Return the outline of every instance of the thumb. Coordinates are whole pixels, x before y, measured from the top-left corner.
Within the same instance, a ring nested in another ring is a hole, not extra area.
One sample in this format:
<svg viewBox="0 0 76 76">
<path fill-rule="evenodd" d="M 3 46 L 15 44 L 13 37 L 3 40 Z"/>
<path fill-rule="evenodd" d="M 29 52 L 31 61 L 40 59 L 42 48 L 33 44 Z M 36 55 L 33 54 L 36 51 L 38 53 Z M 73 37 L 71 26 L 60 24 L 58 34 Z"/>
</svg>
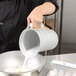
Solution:
<svg viewBox="0 0 76 76">
<path fill-rule="evenodd" d="M 26 29 L 29 28 L 30 28 L 31 19 L 29 18 L 27 18 L 27 25 Z"/>
</svg>

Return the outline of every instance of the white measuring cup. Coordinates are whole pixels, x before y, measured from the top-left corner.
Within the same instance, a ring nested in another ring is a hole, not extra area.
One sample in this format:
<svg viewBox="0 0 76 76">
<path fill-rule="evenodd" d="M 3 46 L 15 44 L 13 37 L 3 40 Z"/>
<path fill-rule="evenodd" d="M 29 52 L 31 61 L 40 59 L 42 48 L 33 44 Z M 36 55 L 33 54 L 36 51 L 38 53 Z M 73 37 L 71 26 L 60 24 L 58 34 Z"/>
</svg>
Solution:
<svg viewBox="0 0 76 76">
<path fill-rule="evenodd" d="M 41 23 L 41 29 L 33 29 L 32 24 L 31 22 L 30 27 L 32 28 L 26 29 L 21 33 L 19 40 L 19 43 L 20 49 L 24 56 L 25 54 L 26 56 L 27 51 L 31 49 L 33 49 L 32 53 L 36 52 L 35 53 L 35 54 L 42 51 L 52 50 L 53 49 L 57 46 L 58 42 L 58 37 L 55 31 L 51 29 L 46 29 L 45 30 L 44 25 L 45 24 Z"/>
</svg>

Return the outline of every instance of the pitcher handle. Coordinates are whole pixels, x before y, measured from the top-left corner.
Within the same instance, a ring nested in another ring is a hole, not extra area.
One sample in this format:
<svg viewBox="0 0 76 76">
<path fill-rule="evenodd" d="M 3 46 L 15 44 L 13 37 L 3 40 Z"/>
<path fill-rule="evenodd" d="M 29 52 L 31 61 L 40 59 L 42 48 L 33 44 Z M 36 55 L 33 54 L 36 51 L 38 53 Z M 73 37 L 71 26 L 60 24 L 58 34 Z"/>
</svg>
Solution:
<svg viewBox="0 0 76 76">
<path fill-rule="evenodd" d="M 44 29 L 44 24 L 43 23 L 40 24 L 42 29 L 43 27 Z M 33 26 L 31 22 L 30 24 L 30 28 L 32 28 L 33 30 Z"/>
</svg>

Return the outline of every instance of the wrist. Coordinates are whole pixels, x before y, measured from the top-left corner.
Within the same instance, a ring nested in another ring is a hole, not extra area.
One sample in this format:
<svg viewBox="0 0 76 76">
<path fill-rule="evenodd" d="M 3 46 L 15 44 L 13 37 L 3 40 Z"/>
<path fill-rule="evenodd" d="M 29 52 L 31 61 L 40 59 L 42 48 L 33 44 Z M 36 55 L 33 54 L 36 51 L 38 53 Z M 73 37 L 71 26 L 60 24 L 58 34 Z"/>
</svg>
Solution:
<svg viewBox="0 0 76 76">
<path fill-rule="evenodd" d="M 52 14 L 55 10 L 56 9 L 55 6 L 56 5 L 54 5 L 50 2 L 45 2 L 45 3 L 37 7 L 36 7 L 39 12 L 43 15 Z"/>
<path fill-rule="evenodd" d="M 45 15 L 43 6 L 41 5 L 35 8 L 39 11 L 39 12 L 41 15 Z"/>
</svg>

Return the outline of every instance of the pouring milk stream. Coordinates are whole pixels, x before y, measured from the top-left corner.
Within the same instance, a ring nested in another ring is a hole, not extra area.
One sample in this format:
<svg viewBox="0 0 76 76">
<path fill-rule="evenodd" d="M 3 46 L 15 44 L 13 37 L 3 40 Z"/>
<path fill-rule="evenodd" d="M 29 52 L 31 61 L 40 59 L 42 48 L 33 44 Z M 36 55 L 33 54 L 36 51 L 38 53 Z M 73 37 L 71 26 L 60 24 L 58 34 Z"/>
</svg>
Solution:
<svg viewBox="0 0 76 76">
<path fill-rule="evenodd" d="M 32 23 L 31 22 L 30 27 L 32 28 L 26 29 L 22 32 L 20 36 L 19 43 L 20 49 L 24 56 L 25 56 L 25 60 L 23 66 L 24 66 L 28 58 L 31 57 L 36 56 L 39 52 L 44 51 L 51 50 L 55 48 L 57 46 L 58 42 L 58 37 L 55 31 L 50 29 L 46 29 L 45 30 L 44 25 L 45 24 L 41 23 L 41 29 L 33 29 Z"/>
</svg>

